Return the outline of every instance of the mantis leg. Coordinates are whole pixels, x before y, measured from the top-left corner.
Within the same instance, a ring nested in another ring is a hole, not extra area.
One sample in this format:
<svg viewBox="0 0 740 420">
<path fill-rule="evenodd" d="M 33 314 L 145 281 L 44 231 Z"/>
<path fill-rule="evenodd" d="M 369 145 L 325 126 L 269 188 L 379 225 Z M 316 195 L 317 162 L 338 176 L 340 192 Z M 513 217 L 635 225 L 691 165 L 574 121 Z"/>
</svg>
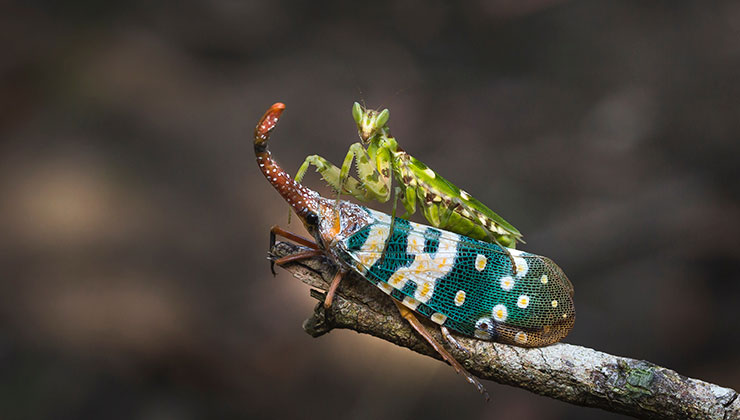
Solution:
<svg viewBox="0 0 740 420">
<path fill-rule="evenodd" d="M 373 161 L 363 147 L 361 143 L 355 143 L 351 145 L 342 165 L 339 176 L 339 184 L 342 188 L 339 191 L 346 189 L 345 184 L 349 183 L 349 173 L 353 161 L 356 162 L 358 178 L 369 199 L 373 199 L 382 202 L 387 202 L 390 198 L 390 186 L 391 182 L 390 173 L 390 152 L 386 149 L 379 149 Z"/>
<path fill-rule="evenodd" d="M 306 158 L 296 174 L 295 178 L 296 182 L 300 183 L 305 175 L 310 165 L 315 166 L 317 171 L 326 182 L 335 190 L 339 191 L 340 181 L 340 168 L 332 164 L 324 158 L 317 155 L 311 155 Z M 371 201 L 374 197 L 366 192 L 362 185 L 358 180 L 351 176 L 347 176 L 347 178 L 343 185 L 342 192 L 362 201 Z"/>
<path fill-rule="evenodd" d="M 402 217 L 406 218 L 414 214 L 416 211 L 417 188 L 408 185 L 405 187 L 405 191 L 403 195 L 402 203 L 407 213 Z"/>
<path fill-rule="evenodd" d="M 391 216 L 391 221 L 389 227 L 389 233 L 385 241 L 383 249 L 381 253 L 381 261 L 383 260 L 386 254 L 387 249 L 389 245 L 394 232 L 395 226 L 396 212 L 398 199 L 398 195 L 400 191 L 400 187 L 396 187 L 394 190 L 394 195 Z"/>
<path fill-rule="evenodd" d="M 353 177 L 348 175 L 344 182 L 340 184 L 340 168 L 334 165 L 322 157 L 317 155 L 311 155 L 306 158 L 296 174 L 295 181 L 300 183 L 305 175 L 310 165 L 314 166 L 324 180 L 335 190 L 349 195 L 361 201 L 369 201 L 376 197 L 372 193 L 366 190 L 358 180 Z M 291 212 L 289 209 L 288 223 L 290 223 Z"/>
</svg>

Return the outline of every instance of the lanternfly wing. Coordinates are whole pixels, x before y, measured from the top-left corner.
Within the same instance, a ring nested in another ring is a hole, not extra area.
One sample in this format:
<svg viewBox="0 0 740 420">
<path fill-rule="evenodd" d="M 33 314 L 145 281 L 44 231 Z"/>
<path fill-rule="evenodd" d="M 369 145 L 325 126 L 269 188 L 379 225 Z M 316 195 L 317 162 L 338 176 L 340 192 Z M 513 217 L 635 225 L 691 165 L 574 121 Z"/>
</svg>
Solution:
<svg viewBox="0 0 740 420">
<path fill-rule="evenodd" d="M 510 258 L 500 246 L 401 219 L 396 219 L 391 233 L 389 215 L 367 209 L 375 221 L 346 239 L 344 244 L 355 269 L 382 290 L 417 312 L 435 322 L 465 335 L 525 346 L 542 346 L 558 341 L 566 335 L 574 323 L 575 313 L 572 298 L 574 288 L 561 269 L 549 258 L 512 249 L 507 250 L 512 254 L 517 269 L 514 275 Z M 385 255 L 381 255 L 390 234 L 390 238 Z"/>
</svg>

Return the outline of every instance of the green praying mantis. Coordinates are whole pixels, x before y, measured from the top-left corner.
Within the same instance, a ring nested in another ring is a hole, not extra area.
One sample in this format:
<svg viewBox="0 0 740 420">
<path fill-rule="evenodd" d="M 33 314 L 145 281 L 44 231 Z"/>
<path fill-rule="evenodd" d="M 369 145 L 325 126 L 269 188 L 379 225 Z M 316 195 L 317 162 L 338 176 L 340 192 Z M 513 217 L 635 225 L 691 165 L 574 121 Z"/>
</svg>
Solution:
<svg viewBox="0 0 740 420">
<path fill-rule="evenodd" d="M 352 111 L 361 141 L 351 145 L 341 167 L 337 167 L 318 155 L 308 156 L 300 167 L 295 178 L 297 182 L 301 182 L 310 165 L 314 166 L 321 176 L 339 195 L 346 194 L 364 202 L 372 201 L 385 202 L 391 199 L 393 178 L 400 183 L 394 190 L 393 213 L 395 217 L 396 203 L 399 198 L 407 213 L 401 217 L 406 218 L 415 213 L 418 206 L 429 223 L 435 227 L 505 247 L 514 248 L 522 236 L 518 230 L 482 203 L 435 172 L 422 162 L 405 152 L 391 134 L 388 125 L 390 114 L 388 108 L 380 111 L 365 108 L 355 101 Z M 353 160 L 356 164 L 357 179 L 349 174 Z"/>
</svg>

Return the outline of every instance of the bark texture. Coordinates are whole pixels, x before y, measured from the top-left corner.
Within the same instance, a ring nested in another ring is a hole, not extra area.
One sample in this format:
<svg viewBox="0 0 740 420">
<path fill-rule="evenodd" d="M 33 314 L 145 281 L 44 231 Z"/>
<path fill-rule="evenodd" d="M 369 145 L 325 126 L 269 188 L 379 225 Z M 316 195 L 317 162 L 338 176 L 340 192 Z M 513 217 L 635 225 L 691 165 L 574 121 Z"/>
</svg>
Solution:
<svg viewBox="0 0 740 420">
<path fill-rule="evenodd" d="M 519 387 L 535 393 L 582 406 L 595 407 L 644 419 L 740 419 L 740 400 L 735 390 L 680 375 L 676 372 L 647 361 L 612 355 L 592 349 L 563 343 L 540 348 L 527 349 L 464 337 L 455 337 L 470 354 L 448 346 L 449 350 L 471 373 L 480 378 Z M 438 355 L 400 316 L 390 297 L 359 276 L 350 274 L 342 281 L 332 307 L 326 311 L 320 302 L 310 317 L 304 322 L 303 329 L 315 338 L 334 329 L 349 329 L 374 336 L 425 355 L 439 359 Z M 327 290 L 336 268 L 322 257 L 285 265 L 283 268 L 305 283 L 319 290 Z M 289 255 L 303 248 L 296 245 L 280 242 L 270 251 L 273 258 Z M 438 328 L 428 322 L 429 330 L 439 342 L 444 343 Z M 310 294 L 323 302 L 323 293 L 313 289 Z"/>
</svg>

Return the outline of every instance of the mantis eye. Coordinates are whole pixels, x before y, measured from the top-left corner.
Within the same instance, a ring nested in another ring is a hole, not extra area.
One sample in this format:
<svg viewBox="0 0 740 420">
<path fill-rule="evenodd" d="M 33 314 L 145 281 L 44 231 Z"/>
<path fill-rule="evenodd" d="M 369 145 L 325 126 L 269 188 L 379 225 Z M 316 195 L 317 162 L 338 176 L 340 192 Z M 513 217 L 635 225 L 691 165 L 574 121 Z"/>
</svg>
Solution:
<svg viewBox="0 0 740 420">
<path fill-rule="evenodd" d="M 376 123 L 377 127 L 383 127 L 388 122 L 390 114 L 388 109 L 383 109 L 385 110 L 381 111 L 377 118 Z"/>
<path fill-rule="evenodd" d="M 353 117 L 357 124 L 360 124 L 362 117 L 363 111 L 362 113 L 362 108 L 360 104 L 356 102 L 354 102 L 352 109 L 352 113 Z"/>
</svg>

